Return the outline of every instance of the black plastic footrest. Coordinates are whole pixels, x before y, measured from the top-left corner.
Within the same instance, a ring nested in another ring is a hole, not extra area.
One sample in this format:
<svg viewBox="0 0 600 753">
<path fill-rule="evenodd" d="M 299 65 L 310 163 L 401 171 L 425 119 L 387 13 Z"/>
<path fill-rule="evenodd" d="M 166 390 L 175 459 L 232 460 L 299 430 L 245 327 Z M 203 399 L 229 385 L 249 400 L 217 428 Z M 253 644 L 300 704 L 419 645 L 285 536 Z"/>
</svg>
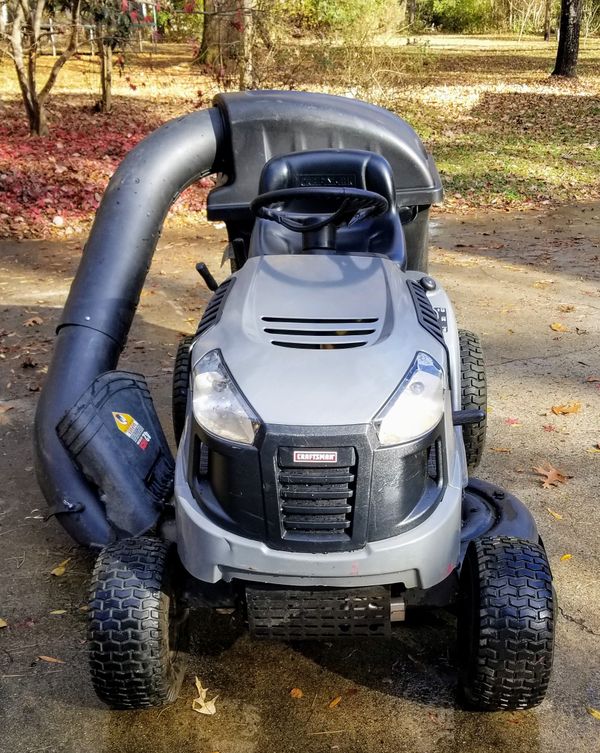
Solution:
<svg viewBox="0 0 600 753">
<path fill-rule="evenodd" d="M 254 637 L 288 640 L 297 640 L 356 636 L 369 637 L 388 637 L 391 633 L 390 610 L 390 591 L 386 586 L 348 589 L 282 590 L 272 588 L 246 587 L 247 610 L 250 632 Z"/>
</svg>

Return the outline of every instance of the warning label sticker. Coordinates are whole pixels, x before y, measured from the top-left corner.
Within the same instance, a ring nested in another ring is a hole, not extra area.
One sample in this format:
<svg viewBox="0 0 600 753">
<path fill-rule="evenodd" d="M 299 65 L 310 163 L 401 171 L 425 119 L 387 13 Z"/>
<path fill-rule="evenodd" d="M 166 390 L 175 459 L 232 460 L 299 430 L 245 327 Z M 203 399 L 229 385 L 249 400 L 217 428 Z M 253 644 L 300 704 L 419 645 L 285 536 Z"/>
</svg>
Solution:
<svg viewBox="0 0 600 753">
<path fill-rule="evenodd" d="M 125 413 L 113 412 L 112 414 L 119 430 L 137 444 L 140 449 L 145 450 L 151 441 L 151 435 L 145 430 L 143 426 L 130 415 Z"/>
</svg>

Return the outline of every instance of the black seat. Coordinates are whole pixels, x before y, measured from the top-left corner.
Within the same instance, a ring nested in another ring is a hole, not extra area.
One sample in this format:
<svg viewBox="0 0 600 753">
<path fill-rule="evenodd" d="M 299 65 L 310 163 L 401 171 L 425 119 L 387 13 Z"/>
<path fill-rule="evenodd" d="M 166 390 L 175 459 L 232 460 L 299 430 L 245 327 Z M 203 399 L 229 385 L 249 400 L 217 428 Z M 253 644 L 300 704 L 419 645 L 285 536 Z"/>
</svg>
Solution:
<svg viewBox="0 0 600 753">
<path fill-rule="evenodd" d="M 396 202 L 396 194 L 392 170 L 386 159 L 380 155 L 366 151 L 352 150 L 325 149 L 316 151 L 296 152 L 271 159 L 263 168 L 259 185 L 259 194 L 286 188 L 334 186 L 361 188 L 378 193 L 388 199 L 389 207 L 386 212 L 376 217 L 367 217 L 347 227 L 338 228 L 336 239 L 336 253 L 385 255 L 405 268 L 406 260 L 404 236 Z M 303 250 L 301 233 L 291 231 L 272 221 L 257 218 L 250 241 L 249 256 L 299 253 Z M 305 207 L 297 207 L 301 212 Z"/>
</svg>

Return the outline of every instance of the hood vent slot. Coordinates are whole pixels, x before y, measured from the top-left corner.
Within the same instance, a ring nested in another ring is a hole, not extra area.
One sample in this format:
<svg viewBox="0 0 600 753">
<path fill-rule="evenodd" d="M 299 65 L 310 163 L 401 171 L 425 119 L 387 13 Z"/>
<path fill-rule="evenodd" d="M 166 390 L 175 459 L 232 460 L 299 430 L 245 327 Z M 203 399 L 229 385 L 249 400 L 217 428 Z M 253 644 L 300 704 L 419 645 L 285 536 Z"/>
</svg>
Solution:
<svg viewBox="0 0 600 753">
<path fill-rule="evenodd" d="M 445 342 L 442 327 L 437 313 L 433 307 L 425 291 L 419 282 L 414 280 L 408 280 L 407 283 L 415 308 L 418 320 L 422 327 L 445 347 Z"/>
<path fill-rule="evenodd" d="M 233 277 L 226 280 L 217 288 L 209 302 L 203 314 L 197 329 L 196 336 L 203 334 L 215 324 L 217 323 L 221 315 L 223 306 L 228 293 L 231 288 L 234 281 Z"/>
<path fill-rule="evenodd" d="M 377 337 L 377 317 L 331 319 L 332 318 L 302 318 L 262 317 L 264 332 L 275 346 L 292 348 L 329 350 L 351 348 L 364 346 Z"/>
</svg>

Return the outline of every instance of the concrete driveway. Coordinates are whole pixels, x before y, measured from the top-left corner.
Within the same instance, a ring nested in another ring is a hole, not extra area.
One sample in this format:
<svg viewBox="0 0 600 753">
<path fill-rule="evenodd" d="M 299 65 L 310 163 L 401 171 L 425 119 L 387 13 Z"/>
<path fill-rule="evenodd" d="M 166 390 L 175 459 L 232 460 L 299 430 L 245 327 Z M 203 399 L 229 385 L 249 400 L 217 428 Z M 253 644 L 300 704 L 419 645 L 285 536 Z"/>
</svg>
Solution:
<svg viewBox="0 0 600 753">
<path fill-rule="evenodd" d="M 463 712 L 455 703 L 454 622 L 445 612 L 419 615 L 400 628 L 392 641 L 291 645 L 252 642 L 234 617 L 198 613 L 194 618 L 193 650 L 181 697 L 170 708 L 142 712 L 110 712 L 95 697 L 87 674 L 85 601 L 92 557 L 73 545 L 56 521 L 44 522 L 44 502 L 34 480 L 31 443 L 33 414 L 53 342 L 53 332 L 82 244 L 80 240 L 58 243 L 4 241 L 0 245 L 0 467 L 0 616 L 9 626 L 0 629 L 0 750 L 10 753 L 180 753 L 389 752 L 499 753 L 600 752 L 600 723 L 586 709 L 600 709 L 600 451 L 600 381 L 600 342 L 600 205 L 571 209 L 458 218 L 439 214 L 433 222 L 432 270 L 453 297 L 461 325 L 481 333 L 486 353 L 491 407 L 487 452 L 478 475 L 506 486 L 530 505 L 550 555 L 560 604 L 554 676 L 548 698 L 537 710 L 519 713 L 479 714 Z M 167 234 L 159 247 L 122 365 L 146 373 L 165 426 L 169 428 L 170 372 L 179 333 L 192 331 L 209 296 L 192 265 L 203 259 L 221 280 L 226 272 L 218 267 L 224 244 L 223 231 L 201 226 L 193 237 Z M 201 716 L 191 711 L 194 675 L 218 696 L 216 716 Z M 544 489 L 531 468 L 548 462 L 573 478 L 556 488 Z M 553 415 L 551 406 L 580 403 L 577 414 Z M 52 576 L 52 568 L 69 558 L 64 576 Z M 289 697 L 293 686 L 303 690 L 302 699 Z M 343 699 L 334 709 L 328 703 L 338 695 Z M 62 663 L 39 660 L 40 655 L 57 659 Z"/>
</svg>

